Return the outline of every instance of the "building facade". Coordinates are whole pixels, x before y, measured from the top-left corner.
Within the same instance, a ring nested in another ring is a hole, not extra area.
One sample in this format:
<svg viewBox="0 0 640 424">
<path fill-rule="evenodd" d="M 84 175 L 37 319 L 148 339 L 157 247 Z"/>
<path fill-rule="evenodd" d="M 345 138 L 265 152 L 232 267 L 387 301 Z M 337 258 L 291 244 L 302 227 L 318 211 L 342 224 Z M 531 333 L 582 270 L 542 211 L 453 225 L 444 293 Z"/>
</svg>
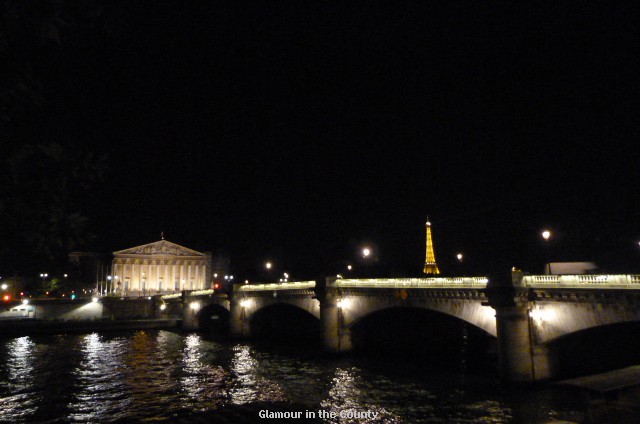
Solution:
<svg viewBox="0 0 640 424">
<path fill-rule="evenodd" d="M 159 241 L 115 252 L 112 264 L 111 276 L 112 282 L 110 291 L 125 296 L 140 296 L 177 292 L 185 290 L 199 290 L 211 288 L 211 270 L 212 258 L 210 253 L 202 253 L 162 239 Z"/>
</svg>

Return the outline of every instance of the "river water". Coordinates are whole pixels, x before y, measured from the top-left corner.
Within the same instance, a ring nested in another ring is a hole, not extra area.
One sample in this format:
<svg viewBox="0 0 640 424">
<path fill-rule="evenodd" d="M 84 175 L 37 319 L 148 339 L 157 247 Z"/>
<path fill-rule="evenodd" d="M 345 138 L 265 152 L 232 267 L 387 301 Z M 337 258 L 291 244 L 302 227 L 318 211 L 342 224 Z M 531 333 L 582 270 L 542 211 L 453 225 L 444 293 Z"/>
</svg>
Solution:
<svg viewBox="0 0 640 424">
<path fill-rule="evenodd" d="M 0 422 L 76 423 L 135 422 L 283 422 L 260 417 L 267 411 L 278 413 L 301 411 L 301 418 L 285 422 L 306 422 L 305 415 L 317 417 L 315 422 L 340 423 L 543 423 L 556 420 L 581 421 L 584 416 L 580 403 L 549 388 L 515 389 L 499 384 L 493 372 L 469 373 L 463 360 L 443 365 L 419 359 L 357 356 L 343 357 L 327 357 L 308 347 L 296 348 L 241 342 L 215 341 L 202 334 L 155 330 L 120 333 L 103 333 L 32 336 L 0 339 Z"/>
</svg>

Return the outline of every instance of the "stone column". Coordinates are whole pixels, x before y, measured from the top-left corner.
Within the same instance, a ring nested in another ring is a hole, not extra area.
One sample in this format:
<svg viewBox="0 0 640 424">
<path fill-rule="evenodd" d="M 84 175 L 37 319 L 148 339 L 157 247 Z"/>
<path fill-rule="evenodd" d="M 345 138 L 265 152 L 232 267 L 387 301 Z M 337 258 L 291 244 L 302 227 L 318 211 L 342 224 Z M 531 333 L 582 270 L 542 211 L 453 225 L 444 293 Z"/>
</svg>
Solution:
<svg viewBox="0 0 640 424">
<path fill-rule="evenodd" d="M 197 317 L 197 311 L 190 306 L 193 300 L 185 291 L 182 292 L 183 306 L 183 316 L 182 325 L 183 329 L 191 330 L 195 330 L 198 326 Z"/>
<path fill-rule="evenodd" d="M 320 302 L 320 314 L 322 329 L 323 346 L 325 351 L 332 353 L 347 352 L 352 350 L 351 330 L 344 326 L 344 314 L 338 304 L 340 298 L 340 294 L 337 289 L 330 286 L 334 279 L 317 278 L 316 296 Z"/>
<path fill-rule="evenodd" d="M 230 337 L 243 338 L 250 336 L 250 326 L 248 320 L 246 308 L 241 305 L 243 298 L 240 297 L 237 291 L 238 284 L 234 284 L 233 289 L 232 296 L 230 300 L 230 319 L 229 323 L 230 327 Z"/>
<path fill-rule="evenodd" d="M 536 345 L 531 319 L 529 315 L 529 290 L 524 286 L 521 272 L 514 272 L 511 279 L 506 278 L 489 284 L 485 291 L 488 297 L 489 305 L 496 310 L 497 341 L 501 376 L 506 381 L 518 383 L 529 383 L 546 380 L 552 377 L 554 372 L 552 357 L 547 347 Z"/>
<path fill-rule="evenodd" d="M 501 375 L 505 380 L 515 382 L 531 382 L 535 381 L 533 362 L 533 349 L 531 341 L 528 312 L 526 306 L 519 305 L 510 307 L 503 305 L 504 306 L 494 307 L 496 311 L 496 320 L 498 344 L 498 350 Z"/>
</svg>

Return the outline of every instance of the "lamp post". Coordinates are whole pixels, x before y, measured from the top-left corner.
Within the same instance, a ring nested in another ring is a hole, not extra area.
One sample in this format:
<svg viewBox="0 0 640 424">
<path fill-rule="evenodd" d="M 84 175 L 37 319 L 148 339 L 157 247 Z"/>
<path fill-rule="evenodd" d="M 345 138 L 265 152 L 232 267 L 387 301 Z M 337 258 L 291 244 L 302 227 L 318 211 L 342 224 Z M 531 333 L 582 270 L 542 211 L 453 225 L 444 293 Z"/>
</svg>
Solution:
<svg viewBox="0 0 640 424">
<path fill-rule="evenodd" d="M 271 261 L 267 261 L 264 265 L 266 271 L 265 272 L 265 280 L 268 280 L 270 281 L 271 277 L 271 271 L 273 267 L 273 265 Z M 264 281 L 266 282 L 268 281 Z"/>
<path fill-rule="evenodd" d="M 548 230 L 544 230 L 541 234 L 543 239 L 545 240 L 546 248 L 546 255 L 547 270 L 547 274 L 551 274 L 550 252 L 550 246 L 548 242 L 551 236 L 551 232 Z"/>
<path fill-rule="evenodd" d="M 48 274 L 46 273 L 41 273 L 40 276 L 42 279 L 42 287 L 44 291 L 45 289 L 45 281 L 48 276 Z"/>
<path fill-rule="evenodd" d="M 459 267 L 459 271 L 462 275 L 463 273 L 462 271 L 463 255 L 462 253 L 458 253 L 457 252 L 456 257 L 458 261 Z"/>
<path fill-rule="evenodd" d="M 369 262 L 368 259 L 371 254 L 371 249 L 367 247 L 364 247 L 362 250 L 362 257 L 364 258 L 365 262 L 365 276 L 368 277 L 368 266 Z"/>
</svg>

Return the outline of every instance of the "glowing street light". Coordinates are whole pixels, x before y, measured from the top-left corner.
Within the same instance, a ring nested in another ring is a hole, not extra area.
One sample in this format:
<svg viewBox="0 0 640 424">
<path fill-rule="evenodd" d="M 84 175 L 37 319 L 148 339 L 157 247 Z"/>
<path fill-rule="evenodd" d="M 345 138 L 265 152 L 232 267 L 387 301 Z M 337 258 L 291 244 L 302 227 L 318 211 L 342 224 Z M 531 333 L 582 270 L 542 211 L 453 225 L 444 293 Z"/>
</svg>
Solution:
<svg viewBox="0 0 640 424">
<path fill-rule="evenodd" d="M 365 276 L 368 277 L 368 268 L 369 262 L 368 258 L 370 257 L 372 252 L 370 248 L 366 247 L 365 246 L 362 250 L 362 256 L 365 260 Z"/>
<path fill-rule="evenodd" d="M 541 234 L 542 238 L 545 240 L 547 253 L 547 265 L 548 269 L 547 270 L 547 274 L 551 274 L 550 252 L 550 248 L 548 242 L 551 236 L 551 232 L 548 230 L 544 230 Z"/>
<path fill-rule="evenodd" d="M 459 262 L 462 262 L 463 260 L 463 254 L 461 253 L 457 253 L 456 257 Z"/>
<path fill-rule="evenodd" d="M 48 273 L 41 273 L 40 276 L 42 279 L 42 284 L 44 290 L 45 287 L 45 280 L 48 276 Z"/>
<path fill-rule="evenodd" d="M 268 270 L 270 270 L 272 267 L 273 266 L 271 262 L 266 262 L 265 264 L 265 268 Z"/>
</svg>

